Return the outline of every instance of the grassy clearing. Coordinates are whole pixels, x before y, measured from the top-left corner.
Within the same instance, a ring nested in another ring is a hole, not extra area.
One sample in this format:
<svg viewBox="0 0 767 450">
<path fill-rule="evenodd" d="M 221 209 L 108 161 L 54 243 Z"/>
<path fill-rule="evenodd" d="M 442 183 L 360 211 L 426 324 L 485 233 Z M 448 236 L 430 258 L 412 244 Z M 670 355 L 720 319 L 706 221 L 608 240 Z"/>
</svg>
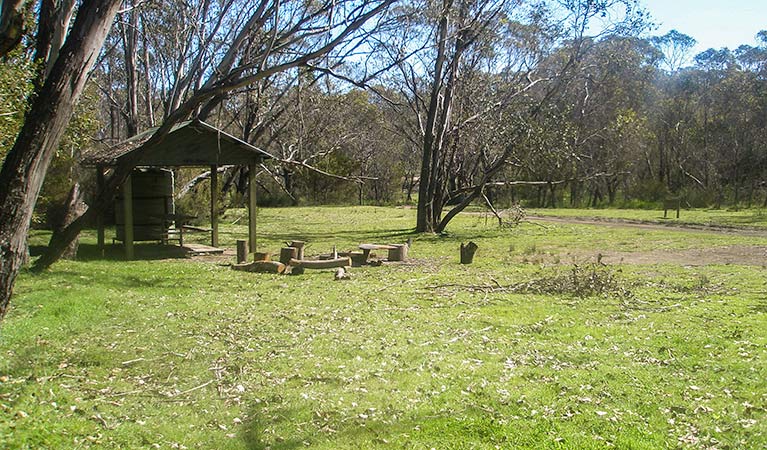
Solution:
<svg viewBox="0 0 767 450">
<path fill-rule="evenodd" d="M 602 249 L 703 248 L 734 244 L 767 245 L 767 239 L 710 234 L 553 224 L 500 231 L 477 216 L 460 217 L 445 236 L 415 236 L 411 263 L 354 269 L 351 281 L 335 282 L 327 271 L 292 277 L 235 272 L 218 263 L 181 260 L 120 261 L 117 251 L 96 259 L 92 236 L 84 237 L 82 262 L 62 262 L 41 276 L 21 275 L 12 311 L 0 329 L 0 448 L 218 448 L 222 449 L 357 448 L 705 448 L 759 448 L 767 446 L 767 269 L 757 266 L 713 266 L 627 265 L 604 267 L 583 261 Z M 285 239 L 309 240 L 308 254 L 355 247 L 359 242 L 405 242 L 415 218 L 412 210 L 367 207 L 267 209 L 261 211 L 259 248 L 277 250 Z M 227 246 L 246 235 L 238 210 L 227 215 L 222 240 Z M 473 266 L 458 265 L 458 244 L 471 239 L 481 246 Z M 154 259 L 161 255 L 144 246 L 139 252 Z"/>
<path fill-rule="evenodd" d="M 734 210 L 724 209 L 683 209 L 680 214 L 680 218 L 676 220 L 674 211 L 669 211 L 668 218 L 663 219 L 663 210 L 599 209 L 545 209 L 527 209 L 529 215 L 567 217 L 621 219 L 637 221 L 670 224 L 741 227 L 767 228 L 767 210 L 760 208 Z"/>
</svg>

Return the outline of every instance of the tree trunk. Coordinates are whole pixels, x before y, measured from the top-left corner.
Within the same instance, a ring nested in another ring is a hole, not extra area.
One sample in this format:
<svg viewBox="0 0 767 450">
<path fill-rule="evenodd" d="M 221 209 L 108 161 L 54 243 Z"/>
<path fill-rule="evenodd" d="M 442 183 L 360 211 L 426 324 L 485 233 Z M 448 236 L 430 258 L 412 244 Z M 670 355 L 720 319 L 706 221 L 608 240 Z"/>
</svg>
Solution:
<svg viewBox="0 0 767 450">
<path fill-rule="evenodd" d="M 153 103 L 153 93 L 150 68 L 150 58 L 148 49 L 146 25 L 142 15 L 141 25 L 142 23 L 142 40 L 143 54 L 142 59 L 144 75 L 145 93 L 146 120 L 148 125 L 150 128 L 155 126 Z"/>
<path fill-rule="evenodd" d="M 309 260 L 291 259 L 289 262 L 289 266 L 307 269 L 321 269 L 343 267 L 351 267 L 351 257 L 342 257 L 337 259 L 325 260 Z"/>
<path fill-rule="evenodd" d="M 40 6 L 40 10 L 38 28 L 38 32 L 36 38 L 36 47 L 34 60 L 42 66 L 42 73 L 41 82 L 49 75 L 58 56 L 60 50 L 63 44 L 69 29 L 69 25 L 75 9 L 75 0 L 43 0 Z"/>
<path fill-rule="evenodd" d="M 443 0 L 443 10 L 438 29 L 437 54 L 435 62 L 434 77 L 432 83 L 429 107 L 427 112 L 426 125 L 422 150 L 422 156 L 419 186 L 419 195 L 417 207 L 417 217 L 416 232 L 429 232 L 434 231 L 435 225 L 433 221 L 434 193 L 433 178 L 435 153 L 439 151 L 436 144 L 435 132 L 437 124 L 443 80 L 443 68 L 447 57 L 446 53 L 448 30 L 450 22 L 449 17 L 449 10 L 452 3 L 450 0 Z"/>
<path fill-rule="evenodd" d="M 556 200 L 556 185 L 552 183 L 549 183 L 549 205 L 552 209 L 557 207 Z"/>
<path fill-rule="evenodd" d="M 0 319 L 7 313 L 14 283 L 20 269 L 31 217 L 48 167 L 73 112 L 74 107 L 83 91 L 90 71 L 98 55 L 120 5 L 121 0 L 85 0 L 80 8 L 75 22 L 44 85 L 38 93 L 27 114 L 22 128 L 0 171 L 0 186 L 4 186 L 0 193 Z"/>
<path fill-rule="evenodd" d="M 75 183 L 68 195 L 66 202 L 66 211 L 61 223 L 57 225 L 56 231 L 59 232 L 74 221 L 78 217 L 83 214 L 86 207 L 83 201 L 83 197 L 79 183 Z M 79 243 L 78 239 L 75 239 L 67 246 L 62 255 L 62 258 L 75 260 L 76 258 Z"/>
<path fill-rule="evenodd" d="M 126 125 L 128 137 L 137 135 L 139 130 L 138 116 L 138 79 L 137 56 L 137 38 L 138 16 L 132 1 L 127 5 L 130 10 L 125 14 L 129 17 L 121 22 L 126 80 Z"/>
<path fill-rule="evenodd" d="M 25 23 L 24 16 L 26 0 L 4 0 L 0 8 L 0 57 L 4 56 L 14 49 L 20 43 L 25 31 L 24 27 Z"/>
</svg>

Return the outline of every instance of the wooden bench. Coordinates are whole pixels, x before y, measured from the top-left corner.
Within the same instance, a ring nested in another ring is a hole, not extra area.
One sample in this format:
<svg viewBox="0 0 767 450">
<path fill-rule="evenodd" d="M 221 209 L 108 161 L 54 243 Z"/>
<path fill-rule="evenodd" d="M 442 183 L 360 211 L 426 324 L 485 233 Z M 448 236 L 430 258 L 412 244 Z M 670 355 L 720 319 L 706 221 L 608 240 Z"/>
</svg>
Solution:
<svg viewBox="0 0 767 450">
<path fill-rule="evenodd" d="M 179 241 L 179 246 L 183 246 L 183 230 L 171 227 L 166 229 L 163 234 L 162 244 L 166 244 L 170 241 Z"/>
<path fill-rule="evenodd" d="M 667 218 L 667 214 L 669 210 L 676 210 L 676 218 L 678 219 L 680 216 L 681 199 L 677 198 L 673 198 L 671 199 L 665 199 L 663 202 L 664 218 Z"/>
<path fill-rule="evenodd" d="M 170 227 L 165 230 L 163 234 L 162 241 L 163 244 L 166 244 L 170 241 L 178 241 L 180 246 L 184 247 L 184 235 L 191 232 L 198 233 L 207 233 L 212 234 L 212 230 L 204 228 L 193 226 L 183 225 L 178 228 L 174 227 Z"/>
</svg>

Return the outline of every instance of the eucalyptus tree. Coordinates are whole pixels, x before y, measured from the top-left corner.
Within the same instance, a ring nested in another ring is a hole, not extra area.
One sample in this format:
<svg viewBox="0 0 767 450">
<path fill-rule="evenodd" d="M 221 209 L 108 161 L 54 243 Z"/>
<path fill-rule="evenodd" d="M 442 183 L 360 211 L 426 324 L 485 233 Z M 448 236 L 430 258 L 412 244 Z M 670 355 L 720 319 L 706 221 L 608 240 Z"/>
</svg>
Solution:
<svg viewBox="0 0 767 450">
<path fill-rule="evenodd" d="M 650 42 L 662 53 L 662 57 L 661 61 L 662 65 L 667 71 L 672 73 L 677 71 L 690 62 L 691 56 L 691 52 L 697 43 L 695 39 L 690 36 L 673 29 L 663 35 L 650 38 Z"/>
<path fill-rule="evenodd" d="M 656 67 L 660 54 L 646 41 L 632 36 L 612 36 L 593 43 L 584 57 L 583 69 L 579 73 L 578 82 L 572 83 L 568 93 L 563 98 L 564 105 L 575 105 L 569 113 L 575 130 L 572 148 L 575 156 L 577 171 L 571 175 L 574 184 L 582 180 L 591 187 L 591 204 L 595 203 L 604 194 L 611 205 L 615 201 L 618 187 L 626 184 L 636 165 L 647 151 L 648 140 L 647 119 L 649 112 L 647 107 L 652 101 L 654 93 L 654 82 L 658 74 Z"/>
<path fill-rule="evenodd" d="M 79 6 L 76 18 L 58 52 L 49 51 L 46 63 L 51 65 L 50 70 L 41 71 L 34 98 L 31 103 L 22 127 L 0 170 L 0 184 L 3 188 L 0 192 L 0 317 L 4 316 L 7 311 L 14 283 L 25 256 L 27 234 L 33 210 L 50 162 L 71 117 L 75 106 L 86 85 L 87 75 L 94 63 L 120 5 L 118 0 L 84 0 Z M 43 2 L 40 11 L 41 17 L 46 17 L 48 8 L 55 6 L 54 2 Z M 40 39 L 47 39 L 46 35 L 41 34 Z"/>
</svg>

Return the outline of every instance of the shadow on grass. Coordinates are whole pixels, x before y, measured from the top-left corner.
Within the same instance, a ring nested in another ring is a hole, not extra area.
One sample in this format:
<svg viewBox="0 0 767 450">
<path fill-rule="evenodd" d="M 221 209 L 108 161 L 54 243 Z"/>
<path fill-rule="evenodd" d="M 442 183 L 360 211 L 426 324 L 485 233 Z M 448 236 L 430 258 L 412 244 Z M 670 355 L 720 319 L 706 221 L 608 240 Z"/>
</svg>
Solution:
<svg viewBox="0 0 767 450">
<path fill-rule="evenodd" d="M 405 424 L 399 423 L 387 423 L 349 420 L 341 422 L 323 414 L 292 408 L 267 409 L 260 407 L 253 410 L 250 421 L 241 436 L 246 448 L 250 450 L 290 450 L 314 445 L 324 441 L 347 441 L 362 443 L 367 441 L 380 445 L 386 444 L 387 440 L 405 431 Z M 317 429 L 307 429 L 301 432 L 296 432 L 286 437 L 277 436 L 272 430 L 275 426 L 288 422 L 303 422 L 308 425 L 304 419 L 309 416 L 311 424 Z"/>
<path fill-rule="evenodd" d="M 151 260 L 174 259 L 181 259 L 186 258 L 186 254 L 181 247 L 174 245 L 164 245 L 153 243 L 138 243 L 134 245 L 134 260 Z M 125 261 L 125 253 L 122 245 L 118 244 L 109 244 L 105 246 L 103 252 L 96 244 L 80 244 L 78 249 L 77 260 L 82 261 Z M 30 255 L 34 257 L 42 255 L 46 251 L 47 246 L 38 245 L 36 246 L 30 246 Z"/>
<path fill-rule="evenodd" d="M 422 412 L 414 416 L 409 414 L 390 421 L 364 420 L 346 416 L 336 411 L 312 411 L 295 408 L 283 408 L 267 409 L 262 404 L 251 412 L 251 419 L 240 436 L 248 450 L 288 450 L 316 446 L 346 448 L 374 448 L 381 447 L 410 448 L 447 448 L 455 446 L 456 442 L 462 442 L 461 448 L 510 448 L 518 444 L 530 448 L 545 447 L 538 444 L 549 439 L 550 428 L 545 424 L 524 424 L 518 431 L 497 420 L 484 409 L 467 407 L 459 417 L 436 412 Z M 294 430 L 290 436 L 279 436 L 274 429 Z M 292 425 L 298 423 L 303 424 L 303 430 L 298 433 Z M 511 407 L 516 413 L 522 410 L 518 407 Z"/>
<path fill-rule="evenodd" d="M 348 240 L 359 240 L 360 243 L 373 241 L 380 244 L 382 241 L 398 239 L 401 240 L 420 235 L 411 228 L 405 229 L 391 229 L 366 231 L 354 230 L 339 230 L 331 232 L 308 232 L 304 231 L 300 232 L 284 233 L 279 232 L 273 233 L 266 232 L 259 234 L 259 238 L 280 241 L 304 240 L 310 243 L 313 241 L 326 241 L 342 237 Z"/>
</svg>

